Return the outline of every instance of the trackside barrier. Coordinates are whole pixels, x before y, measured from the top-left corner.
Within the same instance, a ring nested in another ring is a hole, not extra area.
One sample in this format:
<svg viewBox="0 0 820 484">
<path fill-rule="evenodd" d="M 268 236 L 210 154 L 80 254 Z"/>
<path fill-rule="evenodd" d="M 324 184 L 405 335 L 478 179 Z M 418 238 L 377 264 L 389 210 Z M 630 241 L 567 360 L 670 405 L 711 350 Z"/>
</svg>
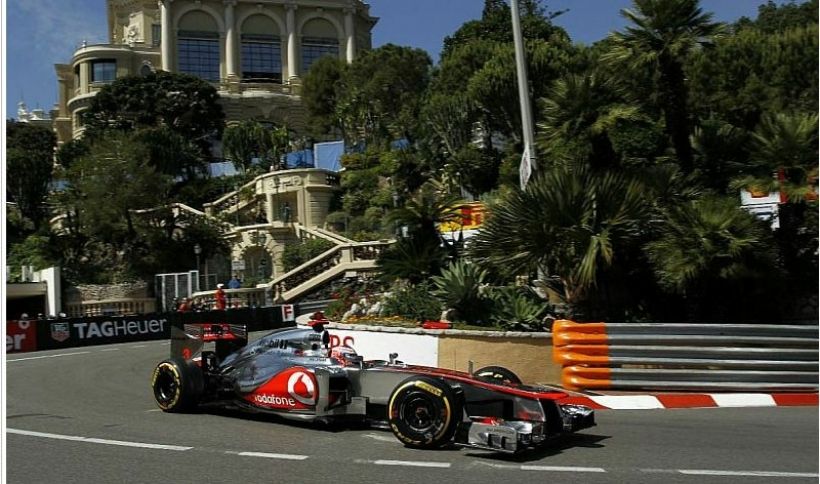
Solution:
<svg viewBox="0 0 820 484">
<path fill-rule="evenodd" d="M 562 366 L 562 385 L 571 390 L 596 389 L 649 390 L 780 391 L 816 391 L 818 387 L 818 326 L 786 325 L 702 324 L 628 323 L 579 323 L 562 319 L 553 324 L 553 360 Z"/>
<path fill-rule="evenodd" d="M 145 341 L 161 339 L 170 339 L 172 325 L 181 325 L 187 323 L 225 323 L 246 325 L 249 332 L 267 330 L 295 325 L 292 304 L 262 308 L 233 309 L 226 311 L 212 311 L 177 313 L 157 313 L 128 316 L 66 318 L 21 321 L 13 320 L 6 322 L 6 349 L 8 353 L 68 348 L 107 344 Z"/>
</svg>

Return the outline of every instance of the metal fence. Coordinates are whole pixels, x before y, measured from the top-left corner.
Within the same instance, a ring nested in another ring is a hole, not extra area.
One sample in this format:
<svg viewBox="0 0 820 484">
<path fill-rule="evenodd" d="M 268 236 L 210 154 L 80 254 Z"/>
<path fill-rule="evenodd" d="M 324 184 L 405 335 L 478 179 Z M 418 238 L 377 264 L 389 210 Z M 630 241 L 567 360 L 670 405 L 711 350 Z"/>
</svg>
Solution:
<svg viewBox="0 0 820 484">
<path fill-rule="evenodd" d="M 818 389 L 818 326 L 784 325 L 623 323 L 618 324 L 557 321 L 553 327 L 553 360 L 562 365 L 562 384 L 569 389 L 673 390 L 762 391 L 802 391 Z"/>
</svg>

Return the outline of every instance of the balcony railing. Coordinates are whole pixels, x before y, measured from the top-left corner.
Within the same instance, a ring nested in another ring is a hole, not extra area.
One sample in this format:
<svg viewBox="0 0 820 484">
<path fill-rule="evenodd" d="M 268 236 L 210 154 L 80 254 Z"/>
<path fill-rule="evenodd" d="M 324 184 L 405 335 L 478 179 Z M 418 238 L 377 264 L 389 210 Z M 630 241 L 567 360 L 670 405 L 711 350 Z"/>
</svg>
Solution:
<svg viewBox="0 0 820 484">
<path fill-rule="evenodd" d="M 124 315 L 154 313 L 156 309 L 156 301 L 152 298 L 123 298 L 119 299 L 93 300 L 65 304 L 65 310 L 67 315 L 71 317 L 115 315 Z"/>
</svg>

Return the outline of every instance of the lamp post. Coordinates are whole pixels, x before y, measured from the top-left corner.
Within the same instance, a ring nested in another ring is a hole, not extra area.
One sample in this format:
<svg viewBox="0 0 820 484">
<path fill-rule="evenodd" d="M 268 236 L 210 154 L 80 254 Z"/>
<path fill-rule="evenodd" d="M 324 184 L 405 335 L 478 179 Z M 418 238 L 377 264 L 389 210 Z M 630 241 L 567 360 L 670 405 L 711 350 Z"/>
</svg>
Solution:
<svg viewBox="0 0 820 484">
<path fill-rule="evenodd" d="M 202 252 L 202 248 L 200 244 L 196 243 L 194 246 L 194 252 L 196 256 L 197 286 L 197 291 L 199 288 L 199 280 L 200 256 Z"/>
</svg>

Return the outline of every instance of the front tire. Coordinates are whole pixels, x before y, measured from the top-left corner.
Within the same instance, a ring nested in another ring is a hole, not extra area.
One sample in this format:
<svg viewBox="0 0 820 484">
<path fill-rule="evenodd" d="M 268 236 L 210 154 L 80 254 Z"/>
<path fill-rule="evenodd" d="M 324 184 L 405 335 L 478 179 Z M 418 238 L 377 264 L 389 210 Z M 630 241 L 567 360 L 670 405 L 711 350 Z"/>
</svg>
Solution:
<svg viewBox="0 0 820 484">
<path fill-rule="evenodd" d="M 388 422 L 395 436 L 408 447 L 424 449 L 436 449 L 451 441 L 460 423 L 463 413 L 463 401 L 447 383 L 439 379 L 421 376 L 414 376 L 403 381 L 392 392 L 388 407 Z"/>
<path fill-rule="evenodd" d="M 160 409 L 166 412 L 182 412 L 189 411 L 195 408 L 203 391 L 204 386 L 202 370 L 194 364 L 180 358 L 172 358 L 161 361 L 155 368 L 152 377 L 152 387 L 156 403 Z"/>
</svg>

